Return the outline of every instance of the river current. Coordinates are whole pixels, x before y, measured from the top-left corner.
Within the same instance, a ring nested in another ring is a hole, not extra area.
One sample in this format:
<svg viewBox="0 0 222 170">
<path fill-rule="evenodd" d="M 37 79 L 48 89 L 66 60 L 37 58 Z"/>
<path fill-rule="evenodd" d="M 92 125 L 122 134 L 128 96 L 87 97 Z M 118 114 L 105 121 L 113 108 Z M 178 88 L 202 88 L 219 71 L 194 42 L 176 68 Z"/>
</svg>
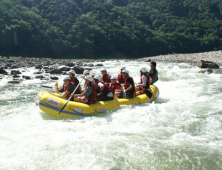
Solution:
<svg viewBox="0 0 222 170">
<path fill-rule="evenodd" d="M 61 118 L 54 117 L 41 111 L 35 103 L 34 98 L 37 93 L 45 90 L 40 87 L 43 85 L 54 87 L 55 81 L 51 81 L 34 79 L 24 81 L 16 85 L 6 83 L 12 78 L 10 76 L 4 77 L 0 82 L 0 169 L 36 169 L 40 170 L 65 169 L 71 170 L 76 169 L 91 170 L 109 169 L 113 170 L 122 169 L 144 170 L 151 169 L 153 170 L 158 169 L 203 169 L 216 170 L 222 169 L 222 85 L 222 81 L 221 68 L 212 74 L 199 74 L 200 69 L 185 63 L 171 63 L 157 62 L 157 69 L 159 72 L 159 80 L 156 84 L 160 92 L 160 96 L 155 103 L 136 106 L 123 106 L 119 109 L 96 115 L 91 117 Z M 141 63 L 133 61 L 106 61 L 104 64 L 111 75 L 117 75 L 121 66 L 126 66 L 136 83 L 139 81 L 139 69 L 146 66 L 149 71 L 149 63 Z M 33 73 L 37 70 L 33 68 L 21 68 L 22 74 L 34 77 Z M 99 71 L 101 67 L 93 67 L 92 72 L 100 73 Z M 59 76 L 59 84 L 61 85 L 64 76 Z M 83 75 L 76 75 L 80 80 Z M 45 89 L 53 92 L 55 89 Z M 46 72 L 45 77 L 50 76 Z"/>
</svg>

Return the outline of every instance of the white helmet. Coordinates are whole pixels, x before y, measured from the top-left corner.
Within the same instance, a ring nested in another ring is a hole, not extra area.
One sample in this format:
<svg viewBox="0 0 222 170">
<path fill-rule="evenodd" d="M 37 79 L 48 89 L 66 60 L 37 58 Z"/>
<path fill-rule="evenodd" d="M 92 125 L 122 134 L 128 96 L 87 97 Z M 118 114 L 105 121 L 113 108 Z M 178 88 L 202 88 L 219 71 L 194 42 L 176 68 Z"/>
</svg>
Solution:
<svg viewBox="0 0 222 170">
<path fill-rule="evenodd" d="M 63 80 L 63 81 L 66 80 L 70 80 L 70 77 L 65 77 Z"/>
<path fill-rule="evenodd" d="M 97 75 L 93 78 L 98 80 L 101 81 L 101 79 L 100 75 Z"/>
<path fill-rule="evenodd" d="M 84 78 L 91 82 L 93 81 L 93 77 L 89 75 Z"/>
<path fill-rule="evenodd" d="M 144 67 L 139 70 L 143 73 L 145 73 L 147 71 L 145 67 Z"/>
<path fill-rule="evenodd" d="M 69 73 L 75 74 L 77 73 L 73 70 L 69 71 Z"/>
<path fill-rule="evenodd" d="M 115 76 L 114 76 L 110 79 L 113 80 L 115 79 L 116 81 L 117 77 Z"/>
<path fill-rule="evenodd" d="M 125 70 L 126 68 L 127 67 L 123 66 L 122 65 L 121 70 Z"/>
<path fill-rule="evenodd" d="M 89 70 L 85 70 L 83 73 L 85 76 L 85 74 L 89 74 L 90 73 Z"/>
<path fill-rule="evenodd" d="M 96 73 L 91 73 L 91 76 L 94 77 L 95 77 Z"/>
<path fill-rule="evenodd" d="M 127 70 L 123 70 L 122 73 L 130 74 L 129 73 L 129 71 Z"/>
<path fill-rule="evenodd" d="M 103 71 L 108 71 L 104 68 L 100 71 L 102 72 Z"/>
</svg>

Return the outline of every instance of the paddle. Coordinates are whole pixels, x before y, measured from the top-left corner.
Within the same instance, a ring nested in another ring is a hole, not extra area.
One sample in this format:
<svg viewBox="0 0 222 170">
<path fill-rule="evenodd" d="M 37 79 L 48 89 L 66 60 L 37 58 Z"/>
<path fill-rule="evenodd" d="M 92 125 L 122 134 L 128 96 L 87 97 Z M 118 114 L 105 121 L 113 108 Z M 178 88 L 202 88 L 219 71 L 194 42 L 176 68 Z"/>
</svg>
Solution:
<svg viewBox="0 0 222 170">
<path fill-rule="evenodd" d="M 44 85 L 41 85 L 41 87 L 48 88 L 54 88 L 49 86 Z"/>
<path fill-rule="evenodd" d="M 151 98 L 153 95 L 150 91 L 140 86 L 140 87 L 150 99 L 151 99 Z"/>
<path fill-rule="evenodd" d="M 123 87 L 124 95 L 123 97 L 126 98 L 126 93 L 124 84 L 120 85 Z"/>
<path fill-rule="evenodd" d="M 65 104 L 59 112 L 58 117 L 63 110 L 72 97 L 73 96 L 71 95 L 75 93 L 78 88 L 80 84 L 84 79 L 82 79 L 80 83 L 79 81 L 79 84 L 78 84 L 73 92 L 73 93 L 72 92 L 69 98 Z"/>
</svg>

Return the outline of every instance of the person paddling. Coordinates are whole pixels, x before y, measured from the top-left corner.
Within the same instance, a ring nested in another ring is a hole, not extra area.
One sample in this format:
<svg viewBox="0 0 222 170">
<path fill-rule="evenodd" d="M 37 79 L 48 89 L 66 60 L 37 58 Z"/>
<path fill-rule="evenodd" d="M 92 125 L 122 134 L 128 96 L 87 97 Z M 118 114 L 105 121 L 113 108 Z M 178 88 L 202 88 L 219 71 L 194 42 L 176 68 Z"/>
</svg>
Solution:
<svg viewBox="0 0 222 170">
<path fill-rule="evenodd" d="M 122 73 L 123 77 L 125 80 L 124 86 L 123 86 L 125 90 L 123 91 L 118 91 L 115 93 L 119 95 L 119 98 L 131 98 L 135 97 L 135 86 L 133 78 L 129 76 L 129 71 L 127 70 L 123 70 Z"/>
<path fill-rule="evenodd" d="M 97 96 L 98 101 L 101 101 L 112 100 L 114 96 L 112 91 L 110 87 L 109 86 L 102 82 L 101 81 L 101 77 L 98 75 L 94 77 L 94 83 L 98 86 L 97 91 L 98 95 Z"/>
<path fill-rule="evenodd" d="M 107 70 L 105 68 L 101 70 L 102 76 L 101 78 L 103 83 L 108 84 L 112 81 L 110 79 L 111 77 L 108 73 L 107 75 Z"/>
<path fill-rule="evenodd" d="M 141 83 L 137 84 L 138 88 L 135 89 L 139 92 L 135 93 L 138 95 L 143 94 L 145 93 L 143 89 L 149 89 L 150 77 L 145 67 L 144 67 L 140 69 L 140 75 L 141 73 L 140 82 Z"/>
<path fill-rule="evenodd" d="M 152 79 L 151 83 L 149 84 L 152 85 L 158 81 L 158 71 L 156 69 L 156 62 L 152 61 L 150 64 L 150 68 L 151 68 L 149 72 L 148 73 L 149 75 Z"/>
<path fill-rule="evenodd" d="M 120 68 L 122 69 L 121 70 L 117 77 L 117 81 L 121 84 L 125 83 L 125 80 L 122 75 L 122 71 L 126 69 L 126 67 L 124 66 Z"/>
<path fill-rule="evenodd" d="M 79 83 L 79 81 L 75 76 L 76 72 L 74 70 L 70 70 L 72 71 L 69 71 L 69 76 L 71 80 L 71 83 L 76 85 L 76 87 Z M 80 94 L 81 92 L 81 86 L 79 86 L 77 90 L 77 93 L 75 94 Z"/>
<path fill-rule="evenodd" d="M 85 82 L 86 86 L 84 91 L 80 94 L 72 94 L 73 98 L 74 96 L 74 101 L 83 103 L 88 104 L 92 104 L 97 102 L 97 93 L 96 91 L 97 87 L 93 82 L 93 77 L 89 75 L 85 77 Z"/>
<path fill-rule="evenodd" d="M 117 79 L 117 77 L 112 77 L 111 80 L 111 84 L 110 82 L 109 86 L 112 90 L 113 94 L 115 94 L 115 91 L 118 90 L 122 90 L 121 84 L 116 81 Z"/>
<path fill-rule="evenodd" d="M 90 75 L 90 71 L 88 70 L 84 70 L 83 75 L 85 76 L 81 77 L 85 80 L 85 77 Z M 84 84 L 84 89 L 86 86 L 86 84 Z"/>
<path fill-rule="evenodd" d="M 59 89 L 58 86 L 58 82 L 56 82 L 55 87 L 56 93 L 63 93 L 63 96 L 62 94 L 61 98 L 66 99 L 68 99 L 69 98 L 71 93 L 75 90 L 76 86 L 76 85 L 71 83 L 70 77 L 66 77 L 63 79 L 64 85 L 62 86 L 63 87 Z M 73 98 L 70 99 L 73 100 Z M 77 93 L 76 91 L 75 93 Z"/>
</svg>

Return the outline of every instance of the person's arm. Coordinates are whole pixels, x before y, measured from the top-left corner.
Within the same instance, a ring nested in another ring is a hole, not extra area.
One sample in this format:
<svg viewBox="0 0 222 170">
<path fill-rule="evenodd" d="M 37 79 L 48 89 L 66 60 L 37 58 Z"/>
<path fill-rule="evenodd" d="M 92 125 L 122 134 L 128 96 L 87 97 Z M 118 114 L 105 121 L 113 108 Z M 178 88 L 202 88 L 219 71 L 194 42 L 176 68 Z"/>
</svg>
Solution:
<svg viewBox="0 0 222 170">
<path fill-rule="evenodd" d="M 72 94 L 73 97 L 79 97 L 88 96 L 92 93 L 93 89 L 93 88 L 89 86 L 88 88 L 87 86 L 87 88 L 83 93 L 79 94 Z"/>
<path fill-rule="evenodd" d="M 145 88 L 146 87 L 147 77 L 143 75 L 142 78 L 142 84 L 138 84 L 138 87 L 142 87 Z"/>
<path fill-rule="evenodd" d="M 67 91 L 60 97 L 64 99 L 68 96 L 67 95 L 71 94 L 69 93 L 71 92 Z"/>
<path fill-rule="evenodd" d="M 151 77 L 152 76 L 155 74 L 155 70 L 153 68 L 151 69 L 150 70 L 148 73 Z"/>
<path fill-rule="evenodd" d="M 58 82 L 56 82 L 55 87 L 56 93 L 61 93 L 61 92 L 58 87 Z"/>
<path fill-rule="evenodd" d="M 126 92 L 130 91 L 133 87 L 133 85 L 131 83 L 130 85 L 126 90 L 125 88 L 125 92 Z"/>
</svg>

